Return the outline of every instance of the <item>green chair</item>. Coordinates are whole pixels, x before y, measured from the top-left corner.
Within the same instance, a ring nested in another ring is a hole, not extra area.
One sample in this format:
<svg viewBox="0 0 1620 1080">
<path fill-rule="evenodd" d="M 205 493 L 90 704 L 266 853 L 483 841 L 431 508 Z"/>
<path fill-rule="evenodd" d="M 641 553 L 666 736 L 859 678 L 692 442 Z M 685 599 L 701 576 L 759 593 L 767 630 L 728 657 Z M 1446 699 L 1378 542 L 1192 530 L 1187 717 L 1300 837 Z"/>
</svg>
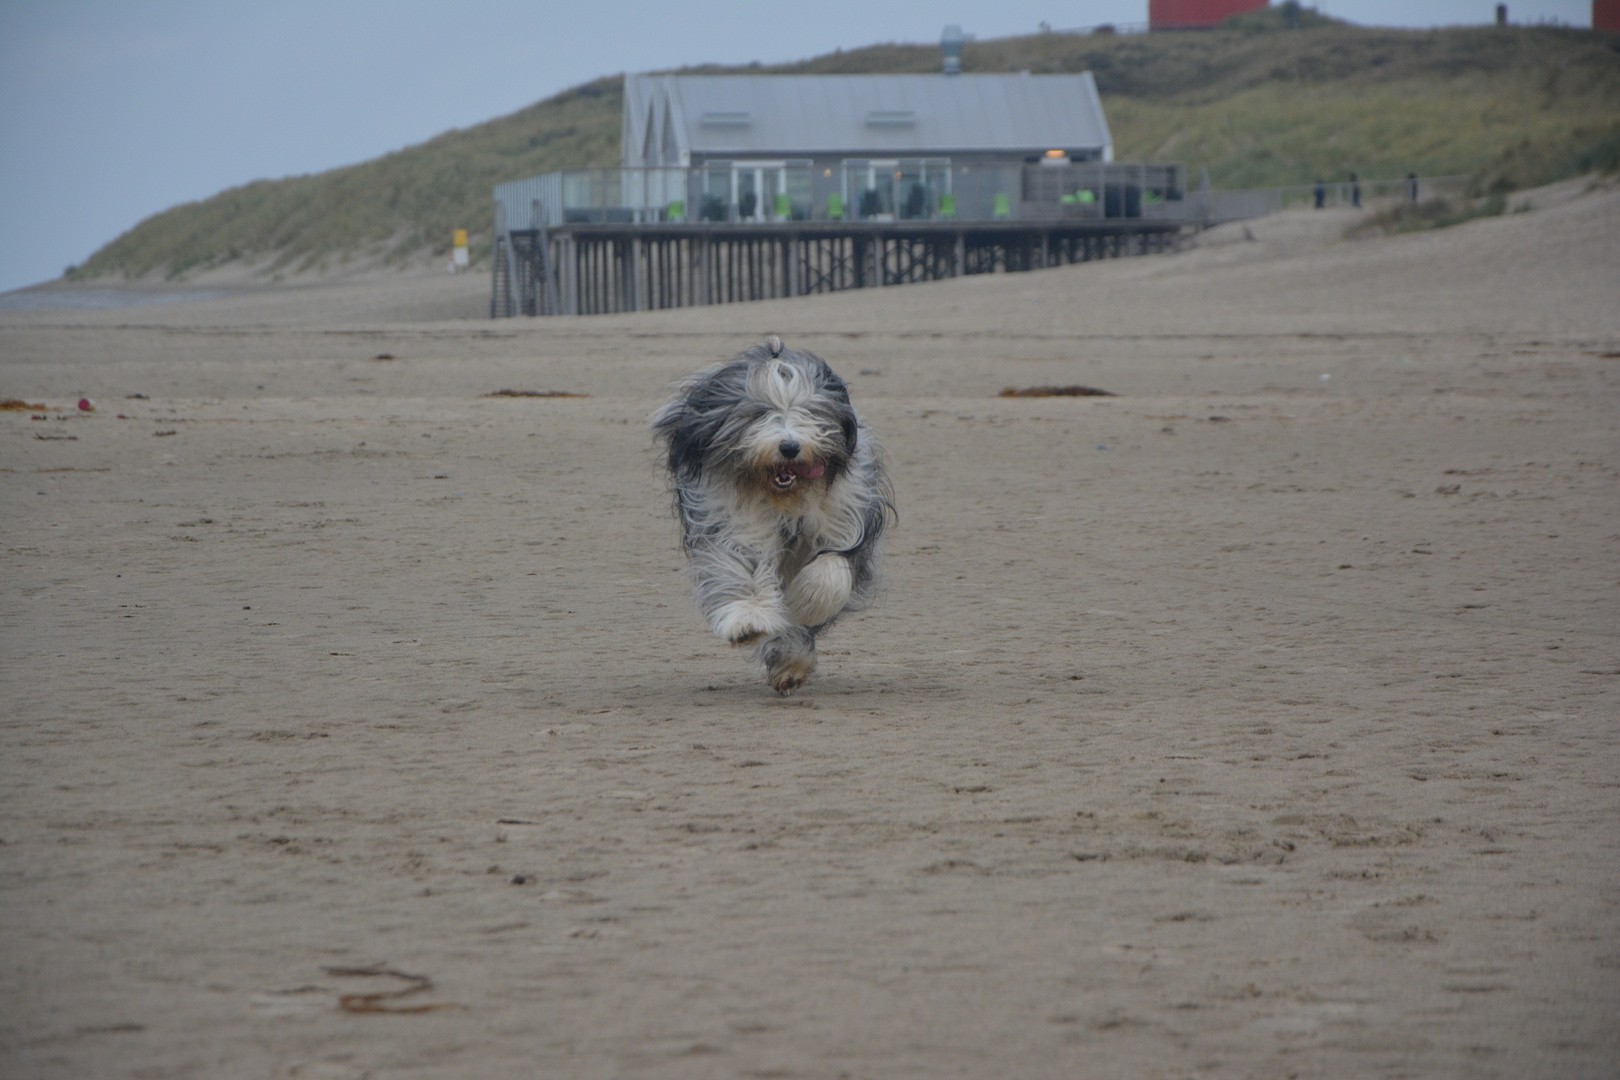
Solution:
<svg viewBox="0 0 1620 1080">
<path fill-rule="evenodd" d="M 998 219 L 1007 219 L 1011 217 L 1010 197 L 1005 193 L 998 193 L 994 196 L 993 209 L 993 218 Z"/>
<path fill-rule="evenodd" d="M 668 205 L 666 213 L 667 220 L 671 222 L 683 222 L 685 218 L 686 208 L 685 202 L 680 200 L 670 201 Z"/>
<path fill-rule="evenodd" d="M 845 211 L 843 196 L 839 193 L 830 193 L 827 198 L 827 215 L 829 220 L 843 220 Z"/>
<path fill-rule="evenodd" d="M 1074 193 L 1070 193 L 1060 196 L 1060 203 L 1064 205 L 1074 205 L 1079 203 L 1078 195 Z"/>
<path fill-rule="evenodd" d="M 779 220 L 787 220 L 791 218 L 792 210 L 790 197 L 785 193 L 780 193 L 775 196 L 774 205 L 774 215 Z"/>
<path fill-rule="evenodd" d="M 1088 189 L 1077 192 L 1077 198 L 1079 203 L 1088 205 L 1096 202 L 1096 193 Z"/>
<path fill-rule="evenodd" d="M 940 195 L 939 212 L 942 218 L 955 218 L 957 210 L 954 194 L 948 193 Z"/>
</svg>

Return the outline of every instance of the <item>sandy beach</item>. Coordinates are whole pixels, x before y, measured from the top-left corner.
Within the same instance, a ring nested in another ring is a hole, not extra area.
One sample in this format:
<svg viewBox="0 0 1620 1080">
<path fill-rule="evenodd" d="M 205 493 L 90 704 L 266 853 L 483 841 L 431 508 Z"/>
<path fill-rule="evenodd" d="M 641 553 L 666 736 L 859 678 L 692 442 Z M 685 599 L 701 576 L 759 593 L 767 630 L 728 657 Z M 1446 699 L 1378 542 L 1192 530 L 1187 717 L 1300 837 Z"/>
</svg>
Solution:
<svg viewBox="0 0 1620 1080">
<path fill-rule="evenodd" d="M 0 1073 L 12 1078 L 965 1077 L 1073 1078 L 1615 1077 L 1620 1065 L 1620 194 L 1572 187 L 1528 212 L 1419 235 L 1343 241 L 1348 214 L 1295 212 L 1212 231 L 1176 254 L 787 301 L 592 318 L 488 320 L 488 277 L 396 274 L 126 308 L 0 311 L 0 395 L 48 408 L 0 412 L 0 679 L 0 962 Z M 771 334 L 827 358 L 886 445 L 899 502 L 882 599 L 829 634 L 811 685 L 785 699 L 700 624 L 645 420 L 674 379 Z M 1002 399 L 1002 388 L 1076 382 L 1117 397 Z M 567 398 L 484 397 L 501 389 L 579 393 Z"/>
</svg>

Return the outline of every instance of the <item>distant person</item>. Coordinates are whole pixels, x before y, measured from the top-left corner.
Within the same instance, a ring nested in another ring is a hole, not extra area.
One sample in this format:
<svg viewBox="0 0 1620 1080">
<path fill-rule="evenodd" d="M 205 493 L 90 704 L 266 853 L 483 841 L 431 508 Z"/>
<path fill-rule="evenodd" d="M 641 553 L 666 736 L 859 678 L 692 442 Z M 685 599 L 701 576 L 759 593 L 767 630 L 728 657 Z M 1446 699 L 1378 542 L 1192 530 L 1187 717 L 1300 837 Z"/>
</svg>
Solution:
<svg viewBox="0 0 1620 1080">
<path fill-rule="evenodd" d="M 1358 178 L 1356 173 L 1352 172 L 1349 177 L 1351 188 L 1351 203 L 1354 208 L 1359 208 L 1361 205 L 1361 190 Z"/>
<path fill-rule="evenodd" d="M 1406 179 L 1406 186 L 1407 196 L 1410 202 L 1415 203 L 1418 201 L 1418 195 L 1419 191 L 1418 178 L 1416 172 L 1408 172 Z"/>
<path fill-rule="evenodd" d="M 1324 181 L 1320 177 L 1315 180 L 1314 187 L 1314 196 L 1315 208 L 1319 210 L 1324 208 L 1325 204 L 1326 190 Z"/>
</svg>

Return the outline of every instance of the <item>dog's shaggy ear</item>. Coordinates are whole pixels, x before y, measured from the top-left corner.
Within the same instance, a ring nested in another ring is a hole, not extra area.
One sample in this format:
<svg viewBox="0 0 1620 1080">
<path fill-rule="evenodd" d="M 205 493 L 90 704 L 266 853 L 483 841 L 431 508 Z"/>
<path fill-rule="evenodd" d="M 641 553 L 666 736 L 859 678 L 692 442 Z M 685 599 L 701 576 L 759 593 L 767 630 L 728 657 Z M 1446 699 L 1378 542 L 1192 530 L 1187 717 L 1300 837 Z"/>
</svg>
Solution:
<svg viewBox="0 0 1620 1080">
<path fill-rule="evenodd" d="M 681 480 L 692 481 L 702 476 L 705 460 L 732 414 L 731 405 L 744 396 L 747 377 L 747 360 L 737 360 L 708 369 L 688 380 L 674 397 L 653 415 L 652 426 L 657 436 L 665 441 L 668 451 L 667 465 L 670 473 Z"/>
<path fill-rule="evenodd" d="M 818 359 L 817 382 L 820 390 L 828 397 L 847 407 L 851 404 L 847 385 L 826 363 Z M 847 455 L 854 456 L 858 444 L 858 431 L 857 422 L 853 414 L 846 409 L 840 423 Z"/>
<path fill-rule="evenodd" d="M 705 414 L 695 409 L 689 396 L 683 395 L 662 407 L 653 419 L 654 431 L 665 441 L 668 451 L 667 466 L 671 474 L 682 479 L 692 480 L 700 476 L 705 452 L 721 422 L 721 417 L 713 412 Z"/>
</svg>

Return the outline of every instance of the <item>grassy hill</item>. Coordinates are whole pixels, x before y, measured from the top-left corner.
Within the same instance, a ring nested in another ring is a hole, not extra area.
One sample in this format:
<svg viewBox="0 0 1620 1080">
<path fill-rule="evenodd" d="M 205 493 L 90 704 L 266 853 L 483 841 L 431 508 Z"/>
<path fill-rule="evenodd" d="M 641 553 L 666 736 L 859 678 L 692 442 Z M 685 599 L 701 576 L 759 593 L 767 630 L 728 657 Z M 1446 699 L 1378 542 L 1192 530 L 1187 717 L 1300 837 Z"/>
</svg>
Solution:
<svg viewBox="0 0 1620 1080">
<path fill-rule="evenodd" d="M 1220 30 L 1142 35 L 1041 35 L 968 43 L 964 71 L 1094 72 L 1122 160 L 1171 160 L 1207 167 L 1216 188 L 1299 184 L 1356 170 L 1365 178 L 1419 174 L 1472 174 L 1482 189 L 1512 190 L 1591 170 L 1620 168 L 1620 37 L 1559 28 L 1475 28 L 1411 31 L 1357 28 L 1316 17 L 1298 29 L 1284 29 L 1275 10 L 1235 19 Z M 167 275 L 172 278 L 242 260 L 264 274 L 329 270 L 357 257 L 403 262 L 446 252 L 454 227 L 473 229 L 475 262 L 488 248 L 493 184 L 556 169 L 617 165 L 623 80 L 613 76 L 579 86 L 513 114 L 363 163 L 308 176 L 253 183 L 152 216 L 95 253 L 72 277 Z M 890 44 L 839 52 L 788 65 L 691 68 L 694 73 L 752 72 L 811 73 L 933 72 L 939 69 L 938 47 Z"/>
</svg>

